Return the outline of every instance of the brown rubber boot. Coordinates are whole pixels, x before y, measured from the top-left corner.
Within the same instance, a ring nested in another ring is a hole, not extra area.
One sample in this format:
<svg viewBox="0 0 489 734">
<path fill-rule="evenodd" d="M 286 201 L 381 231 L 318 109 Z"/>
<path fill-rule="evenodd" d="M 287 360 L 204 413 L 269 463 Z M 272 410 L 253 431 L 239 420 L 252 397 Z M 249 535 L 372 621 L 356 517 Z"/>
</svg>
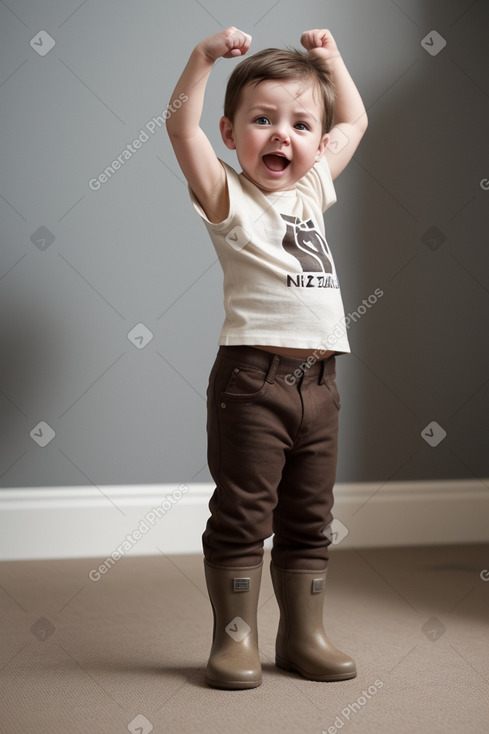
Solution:
<svg viewBox="0 0 489 734">
<path fill-rule="evenodd" d="M 332 645 L 324 630 L 323 623 L 323 606 L 325 591 L 326 570 L 321 572 L 296 570 L 286 571 L 278 568 L 271 562 L 272 581 L 280 611 L 280 619 L 276 644 L 276 666 L 282 669 L 298 673 L 309 680 L 322 681 L 335 681 L 353 678 L 357 675 L 356 665 L 353 659 Z"/>
<path fill-rule="evenodd" d="M 262 674 L 258 648 L 257 609 L 262 570 L 262 563 L 255 567 L 233 568 L 216 567 L 204 560 L 206 582 L 214 616 L 213 642 L 206 672 L 206 682 L 213 687 L 227 689 L 246 689 L 261 686 Z"/>
</svg>

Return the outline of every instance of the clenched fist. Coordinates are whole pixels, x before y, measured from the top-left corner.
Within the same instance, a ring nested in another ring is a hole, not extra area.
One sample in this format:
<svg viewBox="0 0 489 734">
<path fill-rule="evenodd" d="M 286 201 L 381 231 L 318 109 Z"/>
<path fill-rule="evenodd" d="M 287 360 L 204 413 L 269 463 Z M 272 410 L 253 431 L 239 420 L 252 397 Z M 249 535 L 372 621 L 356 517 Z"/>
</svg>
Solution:
<svg viewBox="0 0 489 734">
<path fill-rule="evenodd" d="M 245 55 L 250 48 L 252 37 L 244 32 L 234 27 L 230 27 L 207 38 L 200 42 L 199 46 L 209 60 L 214 61 L 221 57 L 226 58 L 231 58 Z"/>
<path fill-rule="evenodd" d="M 336 57 L 340 56 L 336 43 L 330 31 L 326 29 L 313 29 L 303 33 L 301 37 L 301 43 L 309 52 L 317 55 L 326 61 L 328 61 Z"/>
</svg>

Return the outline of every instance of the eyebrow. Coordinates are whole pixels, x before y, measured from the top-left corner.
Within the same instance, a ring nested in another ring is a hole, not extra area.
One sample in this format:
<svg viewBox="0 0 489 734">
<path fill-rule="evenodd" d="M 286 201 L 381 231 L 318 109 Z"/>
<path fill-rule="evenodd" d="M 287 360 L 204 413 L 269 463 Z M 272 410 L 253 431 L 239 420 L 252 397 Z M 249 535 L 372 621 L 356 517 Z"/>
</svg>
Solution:
<svg viewBox="0 0 489 734">
<path fill-rule="evenodd" d="M 258 111 L 265 110 L 276 111 L 277 107 L 268 103 L 264 103 L 262 104 L 252 106 L 254 107 L 249 108 L 249 112 L 253 112 L 255 110 L 260 110 Z M 293 113 L 295 116 L 304 118 L 305 117 L 312 119 L 317 119 L 314 115 L 310 113 L 303 108 L 299 108 L 301 109 L 294 110 Z"/>
</svg>

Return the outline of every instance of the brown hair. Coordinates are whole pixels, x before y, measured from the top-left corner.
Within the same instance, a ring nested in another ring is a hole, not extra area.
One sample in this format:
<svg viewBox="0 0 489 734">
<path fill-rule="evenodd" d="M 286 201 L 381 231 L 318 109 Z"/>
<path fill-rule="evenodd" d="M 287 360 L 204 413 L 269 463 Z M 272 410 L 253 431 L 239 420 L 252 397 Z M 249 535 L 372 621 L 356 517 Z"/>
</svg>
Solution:
<svg viewBox="0 0 489 734">
<path fill-rule="evenodd" d="M 226 90 L 224 105 L 224 115 L 233 122 L 236 111 L 239 105 L 241 93 L 245 85 L 250 83 L 256 85 L 263 81 L 270 80 L 296 80 L 315 83 L 321 97 L 323 109 L 322 134 L 328 133 L 333 124 L 334 94 L 334 89 L 331 75 L 318 57 L 296 49 L 282 49 L 268 48 L 249 56 L 237 65 L 229 78 Z"/>
</svg>

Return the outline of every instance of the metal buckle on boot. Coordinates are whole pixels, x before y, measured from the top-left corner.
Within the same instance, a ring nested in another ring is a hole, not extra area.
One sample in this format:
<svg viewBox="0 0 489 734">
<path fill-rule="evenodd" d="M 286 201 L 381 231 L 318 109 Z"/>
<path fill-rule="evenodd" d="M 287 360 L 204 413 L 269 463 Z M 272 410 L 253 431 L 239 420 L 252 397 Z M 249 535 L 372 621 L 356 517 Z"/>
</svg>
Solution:
<svg viewBox="0 0 489 734">
<path fill-rule="evenodd" d="M 312 580 L 312 593 L 319 593 L 323 591 L 325 587 L 325 585 L 324 578 L 317 578 Z"/>
<path fill-rule="evenodd" d="M 233 578 L 233 592 L 241 592 L 250 590 L 250 577 L 244 578 Z"/>
</svg>

